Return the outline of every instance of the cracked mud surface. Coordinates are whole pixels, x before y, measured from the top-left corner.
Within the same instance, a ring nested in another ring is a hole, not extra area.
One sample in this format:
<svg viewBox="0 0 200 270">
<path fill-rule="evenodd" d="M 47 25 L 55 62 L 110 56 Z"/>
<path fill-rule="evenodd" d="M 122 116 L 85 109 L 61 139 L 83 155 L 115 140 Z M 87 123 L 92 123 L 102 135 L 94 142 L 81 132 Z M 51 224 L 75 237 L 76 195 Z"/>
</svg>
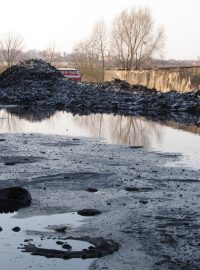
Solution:
<svg viewBox="0 0 200 270">
<path fill-rule="evenodd" d="M 120 244 L 119 251 L 111 255 L 98 259 L 91 264 L 91 269 L 140 270 L 180 269 L 195 270 L 200 269 L 199 262 L 200 235 L 199 202 L 200 187 L 199 170 L 194 171 L 190 169 L 177 167 L 167 167 L 166 163 L 181 159 L 181 155 L 150 152 L 146 152 L 141 148 L 131 148 L 127 146 L 109 145 L 103 143 L 99 140 L 83 138 L 77 139 L 65 136 L 51 136 L 35 134 L 2 134 L 0 138 L 0 172 L 1 188 L 19 185 L 28 189 L 32 195 L 33 201 L 30 207 L 22 209 L 18 212 L 18 218 L 23 217 L 70 212 L 89 208 L 98 209 L 102 214 L 89 218 L 82 226 L 68 233 L 73 237 L 89 237 L 93 238 L 100 237 L 108 238 Z M 96 188 L 98 192 L 88 192 L 87 188 Z M 4 162 L 14 162 L 13 166 L 7 166 Z"/>
</svg>

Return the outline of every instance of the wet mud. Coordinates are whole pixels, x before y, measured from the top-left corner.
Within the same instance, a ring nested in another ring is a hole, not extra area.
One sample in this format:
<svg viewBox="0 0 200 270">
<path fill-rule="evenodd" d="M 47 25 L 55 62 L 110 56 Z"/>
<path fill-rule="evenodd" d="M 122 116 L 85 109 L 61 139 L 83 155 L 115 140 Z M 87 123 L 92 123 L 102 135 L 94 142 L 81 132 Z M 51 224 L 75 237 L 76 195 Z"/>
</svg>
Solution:
<svg viewBox="0 0 200 270">
<path fill-rule="evenodd" d="M 143 269 L 153 270 L 158 269 L 199 269 L 200 226 L 199 221 L 199 197 L 200 187 L 199 170 L 166 165 L 169 161 L 173 163 L 183 158 L 180 154 L 172 154 L 152 152 L 147 152 L 142 148 L 133 148 L 123 145 L 108 145 L 97 139 L 78 138 L 63 136 L 32 134 L 1 134 L 1 157 L 16 157 L 20 150 L 20 156 L 27 158 L 38 157 L 34 162 L 19 163 L 14 166 L 5 166 L 5 160 L 1 158 L 0 167 L 1 172 L 0 179 L 2 188 L 18 185 L 28 190 L 33 198 L 31 206 L 21 209 L 16 216 L 22 218 L 71 212 L 77 212 L 84 209 L 97 209 L 101 214 L 89 217 L 82 225 L 72 230 L 67 228 L 64 232 L 65 237 L 73 237 L 79 239 L 83 237 L 109 239 L 119 244 L 119 249 L 111 255 L 99 258 L 91 263 L 90 269 L 102 269 L 106 267 L 110 269 L 136 270 Z M 30 238 L 35 239 L 37 231 L 31 233 Z M 87 192 L 91 187 L 97 192 Z M 45 236 L 45 232 L 39 232 L 40 237 Z M 55 234 L 63 234 L 63 232 L 54 231 Z M 66 224 L 60 224 L 61 228 Z M 41 248 L 35 244 L 35 248 Z M 51 249 L 48 245 L 45 249 Z M 77 141 L 78 145 L 72 144 Z M 52 142 L 54 147 L 49 146 Z"/>
</svg>

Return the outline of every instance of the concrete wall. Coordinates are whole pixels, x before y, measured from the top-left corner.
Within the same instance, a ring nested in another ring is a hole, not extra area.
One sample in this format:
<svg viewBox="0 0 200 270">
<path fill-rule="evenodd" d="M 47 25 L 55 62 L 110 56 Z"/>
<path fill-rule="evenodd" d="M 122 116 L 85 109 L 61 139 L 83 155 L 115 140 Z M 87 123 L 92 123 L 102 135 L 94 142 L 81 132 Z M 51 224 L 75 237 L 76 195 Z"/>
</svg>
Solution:
<svg viewBox="0 0 200 270">
<path fill-rule="evenodd" d="M 163 92 L 167 92 L 173 90 L 180 92 L 186 92 L 194 90 L 200 89 L 200 67 L 182 67 L 178 68 L 167 68 L 149 69 L 133 70 L 129 71 L 119 70 L 105 70 L 105 81 L 110 81 L 116 79 L 124 80 L 131 84 L 138 84 L 146 86 L 149 88 L 154 88 Z"/>
</svg>

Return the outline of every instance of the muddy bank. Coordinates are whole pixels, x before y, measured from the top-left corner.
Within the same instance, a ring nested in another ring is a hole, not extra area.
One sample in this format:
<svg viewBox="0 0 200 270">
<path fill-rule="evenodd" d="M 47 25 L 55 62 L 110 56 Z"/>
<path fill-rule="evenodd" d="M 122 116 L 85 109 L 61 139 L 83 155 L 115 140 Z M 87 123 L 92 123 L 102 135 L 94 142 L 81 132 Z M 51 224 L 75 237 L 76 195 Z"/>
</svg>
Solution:
<svg viewBox="0 0 200 270">
<path fill-rule="evenodd" d="M 200 205 L 199 200 L 200 186 L 199 171 L 194 171 L 190 169 L 177 167 L 166 167 L 168 161 L 175 162 L 180 159 L 181 155 L 149 152 L 145 154 L 143 148 L 131 148 L 127 146 L 107 145 L 96 139 L 78 138 L 73 138 L 65 136 L 48 136 L 36 134 L 2 134 L 0 144 L 1 155 L 0 168 L 1 172 L 0 179 L 2 188 L 19 185 L 30 191 L 32 198 L 32 206 L 19 210 L 18 217 L 27 217 L 46 214 L 45 215 L 79 211 L 83 209 L 97 209 L 101 214 L 88 218 L 84 225 L 73 231 L 69 230 L 66 235 L 77 238 L 84 237 L 111 239 L 120 245 L 119 250 L 111 255 L 98 259 L 92 264 L 91 269 L 112 269 L 135 270 L 144 269 L 150 270 L 161 269 L 199 269 L 199 250 L 200 240 L 199 209 Z M 15 159 L 16 164 L 12 166 L 5 166 L 4 161 L 9 157 Z M 91 188 L 97 192 L 87 192 Z M 20 162 L 26 158 L 26 162 Z"/>
<path fill-rule="evenodd" d="M 117 80 L 112 82 L 98 83 L 79 83 L 64 80 L 61 75 L 55 68 L 40 60 L 30 60 L 17 66 L 7 70 L 0 77 L 0 103 L 13 104 L 32 106 L 47 106 L 52 108 L 61 109 L 81 114 L 87 114 L 92 112 L 99 113 L 113 113 L 131 115 L 141 115 L 160 120 L 164 119 L 173 120 L 181 122 L 194 123 L 199 125 L 200 103 L 200 90 L 182 94 L 175 92 L 163 93 L 159 92 L 154 89 L 147 89 L 146 87 L 138 85 L 130 85 L 125 82 Z"/>
</svg>

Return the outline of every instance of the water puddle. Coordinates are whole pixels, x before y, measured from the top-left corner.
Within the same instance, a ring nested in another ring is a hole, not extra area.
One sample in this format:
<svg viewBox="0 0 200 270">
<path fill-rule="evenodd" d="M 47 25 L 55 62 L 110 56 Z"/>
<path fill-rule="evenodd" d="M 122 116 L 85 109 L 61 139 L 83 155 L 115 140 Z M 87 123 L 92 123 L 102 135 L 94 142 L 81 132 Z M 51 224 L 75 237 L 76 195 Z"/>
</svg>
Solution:
<svg viewBox="0 0 200 270">
<path fill-rule="evenodd" d="M 79 269 L 84 270 L 88 269 L 93 259 L 81 260 L 83 259 L 73 259 L 67 260 L 51 258 L 47 258 L 38 256 L 33 256 L 28 253 L 22 252 L 22 247 L 27 244 L 33 244 L 39 247 L 44 248 L 62 250 L 67 250 L 62 248 L 63 244 L 67 244 L 71 246 L 73 251 L 77 251 L 88 248 L 92 244 L 82 241 L 65 239 L 68 235 L 67 230 L 72 230 L 76 227 L 81 225 L 84 219 L 76 213 L 69 213 L 46 216 L 38 216 L 26 218 L 16 218 L 16 213 L 8 214 L 0 214 L 0 225 L 3 230 L 0 233 L 0 253 L 1 269 L 5 270 L 9 270 L 13 269 L 18 270 L 32 269 L 59 270 L 72 270 Z M 67 226 L 66 233 L 56 233 L 51 228 L 58 225 Z M 16 226 L 20 228 L 20 231 L 16 232 L 12 230 Z M 41 236 L 39 232 L 50 232 L 45 236 Z"/>
<path fill-rule="evenodd" d="M 135 146 L 142 145 L 148 151 L 157 151 L 177 153 L 181 153 L 184 157 L 174 165 L 180 165 L 188 166 L 195 169 L 199 169 L 200 152 L 197 150 L 200 149 L 200 127 L 192 126 L 169 121 L 166 123 L 158 123 L 147 119 L 143 117 L 114 115 L 110 114 L 93 114 L 81 116 L 62 111 L 44 110 L 33 109 L 24 111 L 19 108 L 0 109 L 0 133 L 38 133 L 38 131 L 43 134 L 53 134 L 74 136 L 97 137 L 103 138 L 107 143 L 124 144 Z"/>
</svg>

